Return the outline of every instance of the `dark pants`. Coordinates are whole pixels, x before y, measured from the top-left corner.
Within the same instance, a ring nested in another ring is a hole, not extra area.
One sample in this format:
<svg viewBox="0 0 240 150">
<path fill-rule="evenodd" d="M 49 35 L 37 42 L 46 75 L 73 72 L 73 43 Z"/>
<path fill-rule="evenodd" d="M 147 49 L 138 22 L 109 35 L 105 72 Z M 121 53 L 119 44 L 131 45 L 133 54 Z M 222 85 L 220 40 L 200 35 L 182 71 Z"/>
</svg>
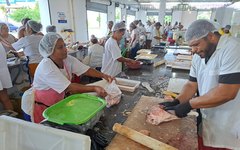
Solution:
<svg viewBox="0 0 240 150">
<path fill-rule="evenodd" d="M 136 57 L 137 53 L 137 51 L 138 51 L 140 47 L 139 43 L 137 43 L 132 49 L 131 47 L 130 54 L 130 58 L 133 59 Z"/>
<path fill-rule="evenodd" d="M 152 40 L 148 40 L 147 38 L 146 43 L 146 49 L 151 49 L 151 44 Z"/>
</svg>

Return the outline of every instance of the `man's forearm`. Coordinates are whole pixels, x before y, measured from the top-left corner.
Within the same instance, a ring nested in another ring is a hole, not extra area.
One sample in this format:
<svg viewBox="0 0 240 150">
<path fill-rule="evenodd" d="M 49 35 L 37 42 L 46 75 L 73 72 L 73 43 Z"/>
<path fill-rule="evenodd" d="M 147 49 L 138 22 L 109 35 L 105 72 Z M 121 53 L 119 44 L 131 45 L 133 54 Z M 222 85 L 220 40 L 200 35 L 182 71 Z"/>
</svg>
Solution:
<svg viewBox="0 0 240 150">
<path fill-rule="evenodd" d="M 219 84 L 219 85 L 211 90 L 207 93 L 202 96 L 194 98 L 190 100 L 190 105 L 191 103 L 192 108 L 206 108 L 215 107 L 225 103 L 235 98 L 239 90 L 239 85 L 237 84 Z"/>
<path fill-rule="evenodd" d="M 178 96 L 176 97 L 181 103 L 189 101 L 194 96 L 197 91 L 197 82 L 188 81 L 184 86 L 182 90 Z"/>
</svg>

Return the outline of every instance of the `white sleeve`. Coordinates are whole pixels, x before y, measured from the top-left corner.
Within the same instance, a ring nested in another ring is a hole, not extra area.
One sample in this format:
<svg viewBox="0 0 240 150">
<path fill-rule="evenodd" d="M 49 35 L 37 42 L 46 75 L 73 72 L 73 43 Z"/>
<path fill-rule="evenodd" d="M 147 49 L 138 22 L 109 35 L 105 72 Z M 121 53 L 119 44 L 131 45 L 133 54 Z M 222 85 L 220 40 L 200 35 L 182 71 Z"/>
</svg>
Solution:
<svg viewBox="0 0 240 150">
<path fill-rule="evenodd" d="M 25 47 L 25 42 L 26 44 L 25 39 L 24 37 L 20 39 L 16 42 L 12 44 L 12 47 L 16 50 L 20 50 L 20 49 Z"/>
<path fill-rule="evenodd" d="M 239 55 L 240 51 L 239 50 L 240 44 L 238 43 L 234 43 L 229 47 L 228 48 L 228 49 L 224 51 L 224 53 L 222 55 L 220 70 L 220 75 L 230 74 L 235 73 L 240 73 L 240 59 Z"/>
<path fill-rule="evenodd" d="M 54 64 L 51 66 L 46 67 L 44 68 L 45 70 L 43 74 L 43 71 L 42 71 L 44 79 L 45 84 L 46 84 L 51 88 L 59 93 L 61 93 L 67 89 L 67 88 L 71 83 L 62 73 L 56 66 L 53 66 Z"/>
<path fill-rule="evenodd" d="M 158 35 L 156 34 L 155 30 L 156 29 L 152 30 L 152 36 L 153 38 Z"/>
<path fill-rule="evenodd" d="M 110 46 L 110 49 L 109 49 L 113 59 L 116 60 L 121 57 L 122 57 L 120 48 L 119 47 L 117 44 L 117 41 L 116 43 L 114 42 L 115 43 L 112 42 Z"/>
<path fill-rule="evenodd" d="M 90 67 L 86 65 L 81 62 L 76 58 L 72 56 L 68 56 L 68 59 L 70 59 L 71 65 L 72 73 L 77 74 L 75 75 L 79 76 L 85 73 Z"/>
<path fill-rule="evenodd" d="M 197 74 L 196 71 L 197 67 L 196 69 L 197 65 L 197 61 L 196 60 L 198 56 L 197 55 L 196 53 L 193 57 L 192 62 L 191 69 L 190 70 L 190 74 L 188 74 L 192 77 L 197 78 Z"/>
<path fill-rule="evenodd" d="M 91 45 L 88 49 L 88 55 L 91 55 L 92 51 L 92 47 Z"/>
</svg>

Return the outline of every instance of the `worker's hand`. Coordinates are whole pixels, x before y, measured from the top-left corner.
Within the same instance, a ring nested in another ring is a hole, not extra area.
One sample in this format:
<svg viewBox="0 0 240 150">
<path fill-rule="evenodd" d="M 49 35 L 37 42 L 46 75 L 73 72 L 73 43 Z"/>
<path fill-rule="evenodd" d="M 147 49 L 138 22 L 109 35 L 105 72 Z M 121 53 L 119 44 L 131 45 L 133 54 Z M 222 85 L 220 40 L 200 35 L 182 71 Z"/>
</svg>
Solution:
<svg viewBox="0 0 240 150">
<path fill-rule="evenodd" d="M 98 96 L 102 97 L 106 97 L 107 96 L 107 92 L 104 90 L 105 89 L 99 86 L 96 86 L 94 89 Z"/>
<path fill-rule="evenodd" d="M 115 78 L 106 74 L 103 74 L 103 77 L 101 77 L 110 83 L 114 80 L 115 80 Z"/>
<path fill-rule="evenodd" d="M 164 107 L 164 108 L 169 107 L 175 106 L 179 104 L 180 104 L 180 103 L 178 99 L 174 99 L 173 101 L 169 102 L 163 102 L 158 104 Z"/>
<path fill-rule="evenodd" d="M 182 103 L 175 106 L 172 106 L 166 107 L 163 109 L 169 111 L 174 110 L 176 116 L 180 118 L 185 117 L 186 117 L 189 112 L 190 112 L 192 108 L 189 102 L 185 102 L 187 103 Z"/>
</svg>

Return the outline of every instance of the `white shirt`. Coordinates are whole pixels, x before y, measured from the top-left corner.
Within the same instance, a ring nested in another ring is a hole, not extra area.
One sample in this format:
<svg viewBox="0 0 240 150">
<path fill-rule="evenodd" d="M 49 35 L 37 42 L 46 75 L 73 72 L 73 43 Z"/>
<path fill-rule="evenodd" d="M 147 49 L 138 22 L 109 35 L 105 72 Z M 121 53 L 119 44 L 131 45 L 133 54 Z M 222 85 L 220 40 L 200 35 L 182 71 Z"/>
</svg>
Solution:
<svg viewBox="0 0 240 150">
<path fill-rule="evenodd" d="M 102 67 L 102 62 L 104 50 L 103 46 L 100 45 L 96 43 L 96 44 L 91 45 L 88 49 L 89 61 L 89 66 L 94 68 L 98 67 Z"/>
<path fill-rule="evenodd" d="M 140 29 L 136 28 L 132 30 L 131 35 L 131 40 L 134 40 L 132 44 L 131 46 L 130 44 L 131 48 L 135 47 L 138 42 L 139 44 L 139 37 L 140 39 L 139 30 Z M 134 38 L 135 36 L 135 40 Z"/>
<path fill-rule="evenodd" d="M 145 35 L 146 29 L 145 27 L 141 26 L 137 27 L 139 28 L 139 34 L 141 35 Z"/>
<path fill-rule="evenodd" d="M 153 29 L 154 29 L 152 25 L 149 26 L 148 24 L 146 28 L 147 36 L 147 40 L 152 40 L 152 35 Z"/>
<path fill-rule="evenodd" d="M 51 88 L 59 93 L 62 93 L 71 83 L 72 73 L 77 74 L 75 75 L 79 76 L 86 72 L 89 68 L 89 66 L 87 66 L 82 63 L 77 59 L 69 55 L 68 55 L 66 59 L 64 61 L 64 69 L 59 69 L 50 58 L 44 58 L 39 64 L 36 70 L 34 78 L 33 85 L 34 89 L 41 90 L 47 90 Z"/>
<path fill-rule="evenodd" d="M 11 34 L 9 34 L 7 38 L 3 40 L 11 44 L 17 41 L 17 39 Z M 4 47 L 6 52 L 9 52 L 11 49 L 3 45 L 3 47 Z"/>
<path fill-rule="evenodd" d="M 23 48 L 24 54 L 27 56 L 29 56 L 29 64 L 34 63 L 39 63 L 42 59 L 43 57 L 40 55 L 39 50 L 39 44 L 41 40 L 44 37 L 41 35 L 36 35 L 32 34 L 34 35 L 26 36 L 20 39 L 16 42 L 12 44 L 12 47 L 16 50 L 21 50 L 19 49 Z"/>
<path fill-rule="evenodd" d="M 161 36 L 161 32 L 159 28 L 159 33 L 158 30 L 155 28 L 152 33 L 152 44 L 151 42 L 152 46 L 155 45 L 160 44 L 160 40 L 158 40 L 154 38 L 155 36 L 160 37 Z"/>
<path fill-rule="evenodd" d="M 122 57 L 121 55 L 121 51 L 116 40 L 111 37 L 107 40 L 107 41 L 105 45 L 105 49 L 103 57 L 103 61 L 101 71 L 102 72 L 111 76 L 115 76 L 121 72 L 122 70 L 122 63 L 117 60 L 118 58 Z"/>
<path fill-rule="evenodd" d="M 240 93 L 239 91 L 235 99 L 223 104 L 216 107 L 211 108 L 207 108 L 201 109 L 202 117 L 202 134 L 205 147 L 206 146 L 236 149 L 240 149 L 240 121 L 239 117 L 240 113 Z M 205 65 L 205 59 L 201 59 L 199 55 L 194 55 L 190 72 L 190 76 L 195 77 L 197 80 L 199 93 L 201 97 L 219 84 L 219 76 L 222 75 L 237 73 L 240 73 L 240 42 L 232 37 L 225 36 L 221 36 L 216 50 Z"/>
<path fill-rule="evenodd" d="M 0 90 L 3 90 L 3 88 L 8 88 L 12 87 L 12 83 L 10 74 L 8 69 L 6 55 L 5 49 L 1 43 L 0 41 Z"/>
</svg>

